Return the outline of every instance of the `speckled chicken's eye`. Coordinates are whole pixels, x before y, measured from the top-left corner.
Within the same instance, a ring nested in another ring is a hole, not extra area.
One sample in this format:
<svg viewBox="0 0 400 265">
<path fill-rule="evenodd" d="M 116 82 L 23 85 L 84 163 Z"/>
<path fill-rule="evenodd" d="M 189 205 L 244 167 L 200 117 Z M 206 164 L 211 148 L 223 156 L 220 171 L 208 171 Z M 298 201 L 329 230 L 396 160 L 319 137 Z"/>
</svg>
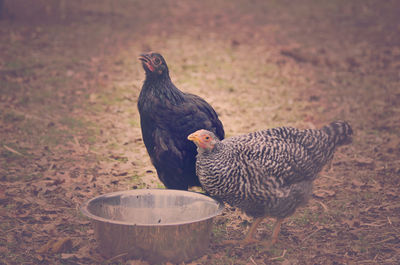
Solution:
<svg viewBox="0 0 400 265">
<path fill-rule="evenodd" d="M 205 139 L 208 140 L 211 138 L 208 136 L 206 136 Z"/>
<path fill-rule="evenodd" d="M 157 65 L 161 63 L 161 60 L 160 59 L 156 57 L 154 60 L 154 63 Z"/>
</svg>

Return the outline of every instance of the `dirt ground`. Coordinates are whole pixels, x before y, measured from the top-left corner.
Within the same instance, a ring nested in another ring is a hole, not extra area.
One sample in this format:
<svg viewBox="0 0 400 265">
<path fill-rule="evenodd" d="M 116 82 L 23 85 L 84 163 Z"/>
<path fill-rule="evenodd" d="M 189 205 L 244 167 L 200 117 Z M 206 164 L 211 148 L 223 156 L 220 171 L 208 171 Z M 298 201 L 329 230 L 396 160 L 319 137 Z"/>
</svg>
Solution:
<svg viewBox="0 0 400 265">
<path fill-rule="evenodd" d="M 150 162 L 141 139 L 139 119 L 136 103 L 145 74 L 137 57 L 141 52 L 153 50 L 162 53 L 168 62 L 173 81 L 181 90 L 201 95 L 216 109 L 224 125 L 227 136 L 278 126 L 293 126 L 301 128 L 317 128 L 335 119 L 344 119 L 352 124 L 355 134 L 352 145 L 344 147 L 337 152 L 330 171 L 324 171 L 315 183 L 313 197 L 307 206 L 299 210 L 284 222 L 277 244 L 269 249 L 255 245 L 245 247 L 220 245 L 221 240 L 243 238 L 252 220 L 228 206 L 215 221 L 210 248 L 206 254 L 188 264 L 400 264 L 400 2 L 395 0 L 269 1 L 247 0 L 196 1 L 74 0 L 69 1 L 31 0 L 5 0 L 1 10 L 0 29 L 0 264 L 148 264 L 144 261 L 118 259 L 105 260 L 97 252 L 92 227 L 78 209 L 84 201 L 97 195 L 120 190 L 162 187 Z M 268 219 L 259 226 L 257 238 L 269 240 L 274 219 Z"/>
</svg>

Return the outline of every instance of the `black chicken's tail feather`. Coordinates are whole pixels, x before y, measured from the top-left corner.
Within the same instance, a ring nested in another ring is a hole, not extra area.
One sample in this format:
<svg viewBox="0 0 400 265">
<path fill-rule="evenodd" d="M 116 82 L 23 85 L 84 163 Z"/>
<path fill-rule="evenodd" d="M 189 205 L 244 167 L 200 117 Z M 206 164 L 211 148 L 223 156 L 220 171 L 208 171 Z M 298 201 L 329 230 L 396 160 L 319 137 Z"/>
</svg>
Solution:
<svg viewBox="0 0 400 265">
<path fill-rule="evenodd" d="M 353 141 L 352 140 L 353 131 L 349 123 L 345 121 L 335 121 L 323 127 L 322 129 L 328 136 L 333 138 L 337 146 L 349 144 Z"/>
</svg>

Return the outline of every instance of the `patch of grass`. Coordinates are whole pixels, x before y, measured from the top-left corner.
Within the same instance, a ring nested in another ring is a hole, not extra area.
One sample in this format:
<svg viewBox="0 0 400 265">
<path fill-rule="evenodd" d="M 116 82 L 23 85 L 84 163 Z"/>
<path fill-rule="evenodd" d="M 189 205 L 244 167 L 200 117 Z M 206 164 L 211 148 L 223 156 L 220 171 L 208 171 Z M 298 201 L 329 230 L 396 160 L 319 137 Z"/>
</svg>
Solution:
<svg viewBox="0 0 400 265">
<path fill-rule="evenodd" d="M 231 253 L 230 249 L 228 249 L 225 251 L 225 255 L 220 257 L 219 259 L 214 259 L 210 260 L 210 264 L 215 265 L 224 265 L 229 264 L 242 265 L 247 264 L 247 262 L 236 255 L 237 254 Z"/>
<path fill-rule="evenodd" d="M 140 125 L 137 119 L 129 119 L 128 123 L 133 127 L 139 127 Z"/>
<path fill-rule="evenodd" d="M 63 117 L 60 121 L 60 123 L 67 126 L 71 129 L 83 128 L 85 126 L 85 122 L 83 120 L 67 116 L 65 117 Z"/>
<path fill-rule="evenodd" d="M 196 64 L 184 64 L 181 66 L 183 71 L 186 71 L 190 73 L 195 72 L 197 72 L 199 68 L 200 67 Z M 172 70 L 174 70 L 173 68 Z M 176 70 L 178 70 L 177 68 Z"/>
<path fill-rule="evenodd" d="M 44 120 L 38 120 L 34 119 L 26 118 L 18 124 L 18 135 L 14 135 L 14 139 L 27 139 L 32 145 L 47 146 L 51 147 L 57 145 L 58 145 L 66 141 L 68 136 L 73 133 L 72 129 L 78 128 L 82 129 L 85 126 L 83 121 L 67 117 L 62 119 L 63 126 L 70 127 L 71 131 L 64 128 L 60 128 L 57 126 L 48 126 Z M 22 120 L 22 117 L 17 119 Z M 15 116 L 12 117 L 15 119 Z"/>
<path fill-rule="evenodd" d="M 214 225 L 212 231 L 213 234 L 215 238 L 216 238 L 220 240 L 222 240 L 222 239 L 226 233 L 226 225 Z"/>
<path fill-rule="evenodd" d="M 13 61 L 9 62 L 6 62 L 5 64 L 5 68 L 8 69 L 13 69 L 20 68 L 24 66 L 24 64 L 18 61 Z"/>
<path fill-rule="evenodd" d="M 367 237 L 363 235 L 359 235 L 359 240 L 355 241 L 354 242 L 353 249 L 359 252 L 363 253 L 367 252 L 371 242 Z"/>
<path fill-rule="evenodd" d="M 116 149 L 120 147 L 120 144 L 119 144 L 115 142 L 111 142 L 107 144 L 107 148 L 110 149 Z"/>
<path fill-rule="evenodd" d="M 21 95 L 21 96 L 18 100 L 17 104 L 21 106 L 26 106 L 28 105 L 30 101 L 30 97 L 27 95 Z"/>
<path fill-rule="evenodd" d="M 351 204 L 355 203 L 356 205 L 368 202 L 377 203 L 376 200 L 377 196 L 378 197 L 376 192 L 365 190 L 366 191 L 358 192 L 354 193 L 350 195 L 349 200 L 353 203 Z"/>
<path fill-rule="evenodd" d="M 19 127 L 19 132 L 20 136 L 25 137 L 29 137 L 27 138 L 31 140 L 29 141 L 35 142 L 44 130 L 43 131 L 44 124 L 40 121 L 35 120 L 31 119 L 26 119 Z"/>
<path fill-rule="evenodd" d="M 161 189 L 166 189 L 166 188 L 161 182 L 157 182 L 156 184 L 156 188 Z"/>
<path fill-rule="evenodd" d="M 57 230 L 60 231 L 67 233 L 72 233 L 76 230 L 79 230 L 80 229 L 80 225 L 76 224 L 63 223 L 65 224 L 61 224 L 57 226 Z"/>
<path fill-rule="evenodd" d="M 269 64 L 264 64 L 261 70 L 262 70 L 263 74 L 267 76 L 274 76 L 275 73 L 279 70 L 276 64 L 267 63 Z M 281 75 L 280 77 L 282 77 Z"/>
<path fill-rule="evenodd" d="M 100 93 L 98 93 L 94 95 L 92 100 L 96 104 L 92 104 L 92 105 L 96 105 L 98 107 L 102 110 L 104 110 L 105 109 L 100 107 L 103 106 L 107 107 L 112 106 L 118 106 L 127 98 L 123 95 L 129 91 L 130 91 L 130 87 L 118 85 L 114 85 L 111 89 L 107 90 L 104 90 Z M 90 98 L 90 95 L 88 95 L 88 98 Z"/>
<path fill-rule="evenodd" d="M 71 81 L 71 79 L 64 76 L 51 76 L 49 77 L 43 81 L 44 83 L 49 85 L 53 87 L 58 87 L 60 86 L 65 87 L 67 83 L 67 82 Z"/>
<path fill-rule="evenodd" d="M 66 137 L 66 132 L 64 131 L 59 130 L 55 129 L 52 129 L 47 132 L 39 136 L 37 142 L 44 146 L 51 148 L 55 146 L 57 146 L 63 143 L 65 143 Z"/>
<path fill-rule="evenodd" d="M 218 88 L 223 89 L 229 89 L 232 85 L 233 84 L 229 81 L 223 78 L 217 77 L 216 82 L 216 86 L 217 84 Z"/>
<path fill-rule="evenodd" d="M 97 135 L 100 133 L 96 130 L 93 130 L 91 134 L 87 136 L 85 140 L 86 140 L 88 144 L 92 145 L 92 144 L 96 143 L 97 139 Z"/>
<path fill-rule="evenodd" d="M 143 177 L 137 174 L 134 174 L 129 177 L 131 182 L 137 183 L 135 182 L 140 182 L 142 178 Z"/>
<path fill-rule="evenodd" d="M 24 120 L 25 118 L 25 116 L 21 114 L 15 112 L 11 110 L 7 110 L 3 112 L 0 112 L 1 118 L 4 122 L 9 123 L 19 122 Z"/>
<path fill-rule="evenodd" d="M 12 228 L 13 227 L 11 223 L 9 222 L 1 222 L 0 225 L 0 231 L 6 231 Z M 5 239 L 3 243 L 3 240 L 0 240 L 0 245 L 4 244 L 5 242 L 6 244 L 6 240 Z M 4 208 L 2 209 L 7 209 L 5 208 Z"/>
<path fill-rule="evenodd" d="M 31 157 L 29 153 L 28 152 L 28 148 L 23 148 L 21 147 L 17 144 L 13 142 L 0 141 L 0 148 L 2 156 L 2 157 L 7 158 L 17 159 L 18 158 L 23 158 L 25 159 Z"/>
<path fill-rule="evenodd" d="M 133 186 L 134 189 L 145 189 L 146 188 L 146 184 L 141 182 L 140 182 L 138 183 L 137 183 L 134 185 Z"/>
<path fill-rule="evenodd" d="M 2 159 L 11 160 L 21 158 L 21 156 L 12 152 L 8 150 L 4 149 L 3 145 L 2 144 L 1 149 L 2 149 L 0 153 L 0 157 L 4 158 Z M 7 164 L 6 162 L 2 165 L 6 168 L 7 168 Z"/>
<path fill-rule="evenodd" d="M 23 174 L 19 176 L 16 177 L 19 177 L 15 180 L 24 181 L 30 181 L 34 179 L 39 179 L 43 177 L 43 174 L 39 172 L 34 172 L 36 173 L 29 173 Z"/>
<path fill-rule="evenodd" d="M 14 82 L 5 81 L 0 79 L 0 91 L 2 94 L 3 95 L 14 95 L 20 93 L 23 89 L 22 85 L 20 83 Z"/>
<path fill-rule="evenodd" d="M 306 208 L 303 213 L 299 214 L 294 217 L 292 217 L 295 224 L 302 226 L 306 226 L 311 223 L 313 223 L 317 221 L 320 221 L 320 213 L 312 211 L 312 210 Z"/>
</svg>

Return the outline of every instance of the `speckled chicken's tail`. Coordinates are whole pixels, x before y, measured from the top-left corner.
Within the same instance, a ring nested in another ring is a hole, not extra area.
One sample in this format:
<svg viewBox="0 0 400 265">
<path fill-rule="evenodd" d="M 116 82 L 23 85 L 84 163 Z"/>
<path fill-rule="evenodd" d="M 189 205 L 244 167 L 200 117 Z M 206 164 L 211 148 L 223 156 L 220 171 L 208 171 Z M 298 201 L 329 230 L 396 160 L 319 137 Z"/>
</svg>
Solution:
<svg viewBox="0 0 400 265">
<path fill-rule="evenodd" d="M 327 134 L 334 139 L 335 145 L 338 146 L 349 144 L 353 141 L 352 140 L 353 131 L 350 125 L 345 121 L 335 121 L 325 126 L 321 129 L 323 131 Z"/>
</svg>

